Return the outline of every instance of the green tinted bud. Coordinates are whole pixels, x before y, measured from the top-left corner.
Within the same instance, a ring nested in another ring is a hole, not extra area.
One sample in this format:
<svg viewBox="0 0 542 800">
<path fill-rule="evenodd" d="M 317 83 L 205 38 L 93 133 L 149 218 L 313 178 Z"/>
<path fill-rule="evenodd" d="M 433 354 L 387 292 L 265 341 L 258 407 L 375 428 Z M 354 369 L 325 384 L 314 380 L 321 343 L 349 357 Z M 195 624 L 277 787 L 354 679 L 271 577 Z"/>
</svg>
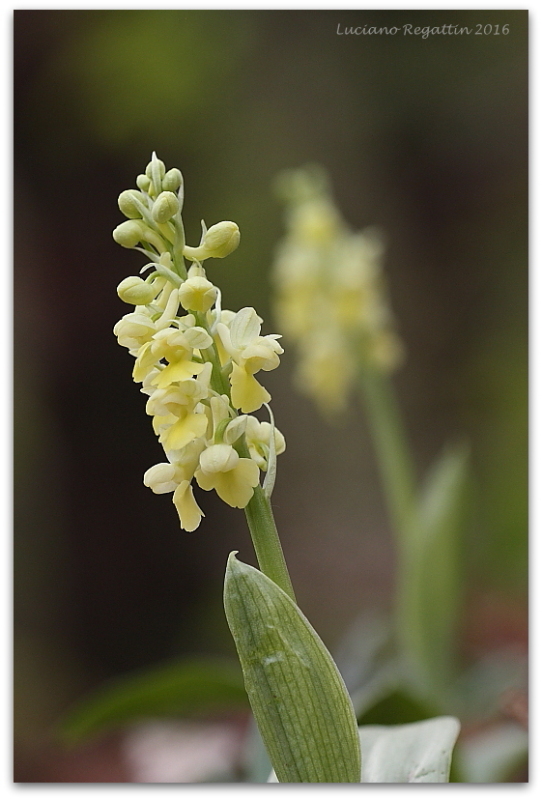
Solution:
<svg viewBox="0 0 542 800">
<path fill-rule="evenodd" d="M 179 202 L 175 194 L 170 191 L 164 191 L 159 196 L 155 202 L 152 209 L 152 216 L 156 223 L 165 223 L 175 215 L 179 208 Z"/>
<path fill-rule="evenodd" d="M 165 166 L 164 162 L 156 158 L 154 162 L 158 167 L 159 175 L 161 179 L 165 176 Z M 146 177 L 150 180 L 152 180 L 152 176 L 153 160 L 147 166 L 145 172 Z"/>
<path fill-rule="evenodd" d="M 206 232 L 200 245 L 196 247 L 185 246 L 183 253 L 184 256 L 192 260 L 202 261 L 209 258 L 224 258 L 232 252 L 238 247 L 240 240 L 240 232 L 237 224 L 231 221 L 222 221 L 212 226 Z"/>
<path fill-rule="evenodd" d="M 145 200 L 144 195 L 136 190 L 125 190 L 119 195 L 118 202 L 119 208 L 124 215 L 130 219 L 138 219 L 142 217 L 141 213 L 134 202 L 134 196 L 145 205 Z"/>
<path fill-rule="evenodd" d="M 115 228 L 113 232 L 113 239 L 120 245 L 127 248 L 134 248 L 143 238 L 143 227 L 139 221 L 133 220 L 129 220 L 122 223 Z"/>
<path fill-rule="evenodd" d="M 135 305 L 146 305 L 154 299 L 160 289 L 160 287 L 146 282 L 139 277 L 135 276 L 130 276 L 121 281 L 117 288 L 117 292 L 120 299 L 127 303 Z"/>
<path fill-rule="evenodd" d="M 240 240 L 240 233 L 238 225 L 231 221 L 222 221 L 212 226 L 206 231 L 202 245 L 208 255 L 206 257 L 221 258 L 226 257 L 238 247 Z"/>
<path fill-rule="evenodd" d="M 143 174 L 138 175 L 136 180 L 136 184 L 138 188 L 145 192 L 148 192 L 151 182 L 149 178 Z"/>
<path fill-rule="evenodd" d="M 208 311 L 215 302 L 217 295 L 217 288 L 209 281 L 203 277 L 195 276 L 197 277 L 190 277 L 182 283 L 179 289 L 179 301 L 185 310 L 204 312 Z"/>
<path fill-rule="evenodd" d="M 166 172 L 162 181 L 162 186 L 163 190 L 168 191 L 174 192 L 178 190 L 182 183 L 182 176 L 181 172 L 177 168 L 173 168 Z"/>
</svg>

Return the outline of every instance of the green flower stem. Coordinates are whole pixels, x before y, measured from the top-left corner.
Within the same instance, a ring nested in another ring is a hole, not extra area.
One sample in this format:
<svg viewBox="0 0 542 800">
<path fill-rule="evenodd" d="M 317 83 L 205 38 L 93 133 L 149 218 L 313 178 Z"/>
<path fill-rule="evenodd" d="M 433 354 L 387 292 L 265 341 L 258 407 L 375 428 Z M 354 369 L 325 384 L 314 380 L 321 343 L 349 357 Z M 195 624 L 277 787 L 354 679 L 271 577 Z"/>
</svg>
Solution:
<svg viewBox="0 0 542 800">
<path fill-rule="evenodd" d="M 374 371 L 364 371 L 361 376 L 361 388 L 368 412 L 368 418 L 386 499 L 394 530 L 398 538 L 401 549 L 409 542 L 415 521 L 416 495 L 414 468 L 400 414 L 390 379 L 386 376 Z"/>
<path fill-rule="evenodd" d="M 261 486 L 256 486 L 253 497 L 245 508 L 246 517 L 252 540 L 261 572 L 273 581 L 296 603 L 295 595 L 281 545 L 270 502 L 265 495 Z"/>
<path fill-rule="evenodd" d="M 361 375 L 361 386 L 368 413 L 368 419 L 393 531 L 396 539 L 398 564 L 396 589 L 395 622 L 397 636 L 403 651 L 410 659 L 415 647 L 412 620 L 417 618 L 418 589 L 419 585 L 417 548 L 419 532 L 417 524 L 417 506 L 414 468 L 398 406 L 389 377 L 376 372 L 367 372 Z"/>
</svg>

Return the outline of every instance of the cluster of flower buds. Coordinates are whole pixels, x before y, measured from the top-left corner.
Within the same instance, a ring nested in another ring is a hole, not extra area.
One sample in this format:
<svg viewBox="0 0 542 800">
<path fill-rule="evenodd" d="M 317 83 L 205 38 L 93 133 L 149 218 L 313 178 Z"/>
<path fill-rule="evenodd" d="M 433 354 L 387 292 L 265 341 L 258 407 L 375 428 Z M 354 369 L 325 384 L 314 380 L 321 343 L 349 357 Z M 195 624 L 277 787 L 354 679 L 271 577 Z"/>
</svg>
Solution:
<svg viewBox="0 0 542 800">
<path fill-rule="evenodd" d="M 301 391 L 314 399 L 326 414 L 342 410 L 346 404 L 349 391 L 361 368 L 391 371 L 400 361 L 403 347 L 393 329 L 393 322 L 385 294 L 380 263 L 383 249 L 379 234 L 373 229 L 355 233 L 350 231 L 333 203 L 324 171 L 317 166 L 282 172 L 277 182 L 277 189 L 286 206 L 287 233 L 277 248 L 274 276 L 277 291 L 275 312 L 285 335 L 297 344 L 299 356 L 296 381 Z"/>
<path fill-rule="evenodd" d="M 168 461 L 151 467 L 144 475 L 144 483 L 157 494 L 172 492 L 182 528 L 190 532 L 198 527 L 203 514 L 194 497 L 192 485 L 193 478 L 202 490 L 214 490 L 229 506 L 245 508 L 260 482 L 260 471 L 268 472 L 266 490 L 271 492 L 276 456 L 285 450 L 285 439 L 272 422 L 261 422 L 252 414 L 270 401 L 270 395 L 254 376 L 261 370 L 268 371 L 277 367 L 282 349 L 275 334 L 261 336 L 262 320 L 250 306 L 235 313 L 221 308 L 221 292 L 207 277 L 202 263 L 209 258 L 224 258 L 236 249 L 241 238 L 237 224 L 225 220 L 207 229 L 204 223 L 200 244 L 196 247 L 186 246 L 182 214 L 184 192 L 182 175 L 178 169 L 167 170 L 154 153 L 151 162 L 136 181 L 138 189 L 126 190 L 119 197 L 119 208 L 128 219 L 112 232 L 116 243 L 143 252 L 150 262 L 140 272 L 150 271 L 145 279 L 133 275 L 120 282 L 117 291 L 123 301 L 136 307 L 115 325 L 114 331 L 119 343 L 135 358 L 133 377 L 148 397 L 146 408 Z M 185 259 L 191 262 L 188 271 Z"/>
</svg>

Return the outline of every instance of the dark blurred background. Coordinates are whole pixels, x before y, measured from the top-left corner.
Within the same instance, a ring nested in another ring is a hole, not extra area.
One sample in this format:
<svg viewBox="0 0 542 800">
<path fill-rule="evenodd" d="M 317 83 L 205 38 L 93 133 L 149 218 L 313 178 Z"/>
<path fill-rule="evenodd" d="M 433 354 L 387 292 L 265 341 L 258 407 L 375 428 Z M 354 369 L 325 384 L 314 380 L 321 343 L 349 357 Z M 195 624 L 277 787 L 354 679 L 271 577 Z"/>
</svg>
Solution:
<svg viewBox="0 0 542 800">
<path fill-rule="evenodd" d="M 471 443 L 476 492 L 476 515 L 465 546 L 465 619 L 461 644 L 465 662 L 509 641 L 525 647 L 527 555 L 527 12 L 517 11 L 15 11 L 15 132 L 15 724 L 19 780 L 49 780 L 39 763 L 59 714 L 106 679 L 181 654 L 234 654 L 222 607 L 222 580 L 227 553 L 236 548 L 242 559 L 255 564 L 243 514 L 202 492 L 206 518 L 195 534 L 180 532 L 170 496 L 156 497 L 141 484 L 144 470 L 163 458 L 144 410 L 145 399 L 131 380 L 132 361 L 112 335 L 113 324 L 128 310 L 115 295 L 118 282 L 144 265 L 144 257 L 117 247 L 110 232 L 123 219 L 115 202 L 156 151 L 167 167 L 180 167 L 186 183 L 185 223 L 190 244 L 199 242 L 199 220 L 235 219 L 242 231 L 241 248 L 224 262 L 208 261 L 208 276 L 222 288 L 224 307 L 255 306 L 273 333 L 269 278 L 274 246 L 283 231 L 281 210 L 270 189 L 280 169 L 317 161 L 329 170 L 339 206 L 352 227 L 381 226 L 388 240 L 385 267 L 391 300 L 408 356 L 395 381 L 421 477 L 446 441 L 465 435 Z M 391 607 L 394 576 L 392 540 L 361 405 L 355 400 L 342 422 L 331 428 L 291 386 L 293 355 L 286 351 L 281 369 L 265 376 L 277 422 L 288 442 L 280 461 L 273 505 L 300 604 L 332 649 L 360 609 Z M 338 36 L 340 26 L 510 25 L 509 35 L 431 36 Z"/>
</svg>

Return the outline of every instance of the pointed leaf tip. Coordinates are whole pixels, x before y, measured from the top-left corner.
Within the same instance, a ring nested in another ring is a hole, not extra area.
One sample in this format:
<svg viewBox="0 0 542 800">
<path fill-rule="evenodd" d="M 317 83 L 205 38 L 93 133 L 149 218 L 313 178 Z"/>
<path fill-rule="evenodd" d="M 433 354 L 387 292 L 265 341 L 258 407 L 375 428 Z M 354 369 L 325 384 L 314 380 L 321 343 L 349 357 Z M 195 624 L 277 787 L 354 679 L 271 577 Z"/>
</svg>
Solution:
<svg viewBox="0 0 542 800">
<path fill-rule="evenodd" d="M 228 575 L 231 571 L 236 569 L 236 568 L 241 562 L 237 559 L 237 555 L 239 551 L 235 550 L 230 552 L 227 560 L 226 571 L 226 580 Z"/>
</svg>

